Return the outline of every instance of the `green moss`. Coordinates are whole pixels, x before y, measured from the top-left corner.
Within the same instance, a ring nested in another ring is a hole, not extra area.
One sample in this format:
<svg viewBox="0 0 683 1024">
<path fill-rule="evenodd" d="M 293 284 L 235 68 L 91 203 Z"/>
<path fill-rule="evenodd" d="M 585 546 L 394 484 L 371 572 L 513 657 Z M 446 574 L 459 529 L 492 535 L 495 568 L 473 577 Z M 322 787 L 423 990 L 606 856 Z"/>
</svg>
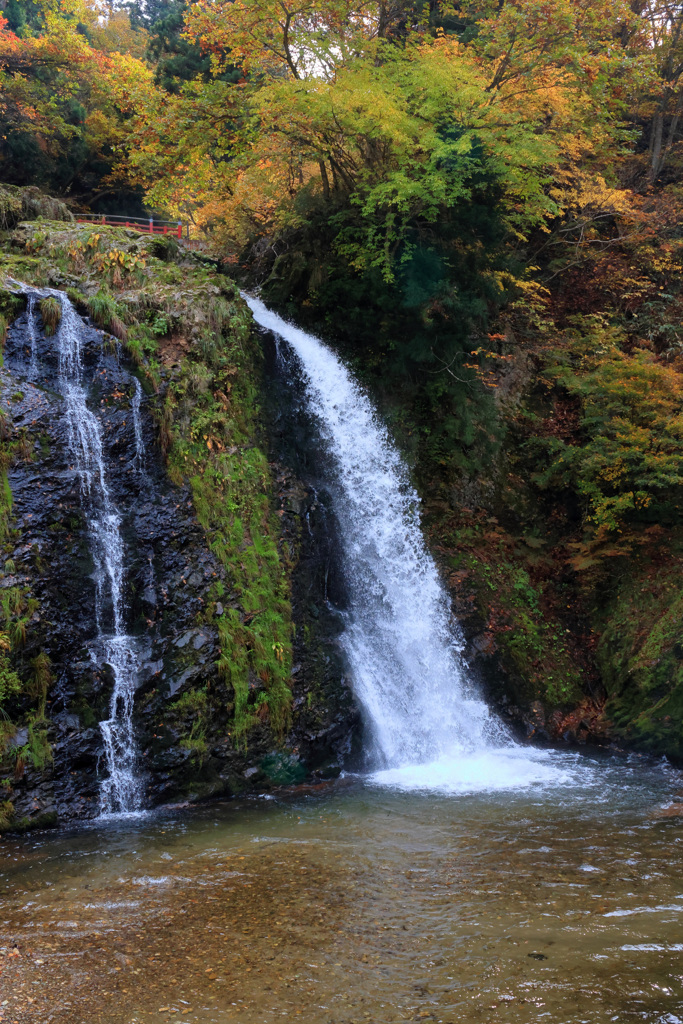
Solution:
<svg viewBox="0 0 683 1024">
<path fill-rule="evenodd" d="M 14 818 L 14 806 L 10 800 L 2 800 L 0 803 L 0 832 L 7 830 L 11 825 Z"/>
<path fill-rule="evenodd" d="M 0 288 L 0 345 L 4 347 L 6 340 L 9 327 L 12 322 L 24 311 L 26 304 L 25 296 L 15 294 L 9 290 Z"/>
<path fill-rule="evenodd" d="M 188 480 L 192 490 L 197 516 L 211 542 L 212 550 L 227 571 L 239 606 L 228 609 L 219 624 L 221 655 L 218 664 L 220 674 L 234 689 L 233 738 L 240 745 L 257 722 L 268 721 L 276 736 L 282 736 L 290 723 L 291 613 L 288 579 L 277 548 L 278 526 L 270 511 L 270 474 L 267 458 L 253 442 L 257 431 L 258 350 L 251 337 L 248 311 L 219 298 L 213 302 L 208 313 L 214 328 L 212 342 L 182 361 L 180 375 L 169 389 L 160 412 L 161 428 L 167 443 L 169 472 L 175 481 Z"/>
<path fill-rule="evenodd" d="M 13 806 L 10 801 L 0 802 L 0 832 L 9 832 L 20 834 L 41 829 L 55 828 L 58 823 L 58 816 L 56 811 L 46 811 L 32 817 L 16 818 Z M 3 806 L 7 807 L 9 805 L 5 818 L 3 818 L 2 811 Z"/>
<path fill-rule="evenodd" d="M 505 625 L 496 636 L 497 641 L 522 679 L 528 683 L 529 697 L 540 699 L 548 706 L 567 705 L 578 701 L 581 696 L 581 675 L 574 665 L 571 652 L 566 641 L 568 631 L 541 609 L 542 594 L 531 582 L 527 571 L 514 563 L 503 561 L 493 566 L 471 559 L 470 565 L 476 577 L 478 570 L 484 587 L 495 592 L 495 600 L 505 611 Z"/>
<path fill-rule="evenodd" d="M 24 722 L 28 725 L 28 740 L 25 746 L 14 751 L 16 760 L 29 760 L 35 767 L 43 767 L 52 757 L 47 735 L 47 724 L 45 720 L 45 703 L 52 680 L 50 660 L 42 651 L 27 663 L 23 650 L 26 645 L 32 616 L 39 609 L 39 603 L 26 588 L 12 585 L 4 587 L 0 592 L 0 616 L 2 623 L 0 634 L 0 722 L 4 726 L 0 731 L 0 759 L 7 755 L 8 743 L 16 733 L 17 723 Z M 6 470 L 2 473 L 2 486 L 0 490 L 0 539 L 6 541 L 11 535 L 12 495 Z M 5 440 L 2 445 L 2 462 L 6 467 L 20 448 L 19 443 Z M 4 573 L 11 576 L 17 570 L 13 560 L 6 559 Z"/>
<path fill-rule="evenodd" d="M 43 287 L 49 284 L 52 269 L 50 263 L 44 258 L 25 255 L 8 254 L 7 252 L 0 252 L 0 273 L 5 277 L 28 282 L 38 287 Z"/>
<path fill-rule="evenodd" d="M 7 475 L 6 469 L 11 459 L 11 452 L 8 445 L 4 444 L 2 453 L 4 466 L 0 478 L 0 542 L 5 542 L 9 539 L 10 533 L 10 522 L 13 502 L 11 489 Z"/>
<path fill-rule="evenodd" d="M 94 323 L 108 331 L 116 337 L 123 341 L 128 341 L 128 331 L 122 319 L 117 302 L 108 291 L 101 289 L 94 295 L 85 300 L 87 311 Z"/>
<path fill-rule="evenodd" d="M 206 737 L 207 724 L 194 721 L 189 734 L 180 740 L 179 745 L 184 749 L 191 751 L 196 762 L 200 765 L 205 761 L 208 751 L 208 743 Z"/>
<path fill-rule="evenodd" d="M 79 278 L 79 290 L 70 299 L 98 325 L 123 340 L 149 395 L 155 395 L 160 444 L 167 455 L 169 476 L 175 483 L 189 482 L 198 518 L 229 582 L 230 604 L 219 623 L 221 651 L 217 670 L 233 691 L 225 711 L 233 716 L 230 731 L 236 744 L 243 746 L 251 729 L 260 723 L 282 738 L 290 723 L 291 611 L 287 568 L 278 551 L 279 525 L 270 508 L 270 466 L 258 442 L 260 350 L 251 333 L 252 320 L 233 283 L 226 281 L 167 239 L 161 243 L 124 229 L 58 224 L 20 225 L 14 241 L 24 245 L 25 255 L 0 260 L 0 270 L 37 285 L 54 278 L 56 266 Z M 200 757 L 204 756 L 202 723 L 209 713 L 197 705 L 183 741 Z M 9 522 L 11 495 L 7 498 L 5 524 Z M 215 694 L 207 695 L 207 708 L 214 708 Z M 114 252 L 117 266 L 103 265 Z M 182 703 L 171 714 L 184 715 Z"/>
</svg>

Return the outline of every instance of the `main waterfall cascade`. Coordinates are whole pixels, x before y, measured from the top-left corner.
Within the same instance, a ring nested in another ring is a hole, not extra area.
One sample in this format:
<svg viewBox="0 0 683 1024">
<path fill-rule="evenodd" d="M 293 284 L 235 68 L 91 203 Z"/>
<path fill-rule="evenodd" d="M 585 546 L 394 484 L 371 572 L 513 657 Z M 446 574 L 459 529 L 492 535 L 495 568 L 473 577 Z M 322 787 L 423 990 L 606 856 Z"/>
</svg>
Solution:
<svg viewBox="0 0 683 1024">
<path fill-rule="evenodd" d="M 279 318 L 258 299 L 244 295 L 257 323 L 285 342 L 293 354 L 304 383 L 309 407 L 335 469 L 327 482 L 338 524 L 349 605 L 342 640 L 353 688 L 363 710 L 376 769 L 372 777 L 375 782 L 405 788 L 425 788 L 456 792 L 517 787 L 542 782 L 565 782 L 568 775 L 544 753 L 516 746 L 476 693 L 459 656 L 461 645 L 446 595 L 420 529 L 420 503 L 400 455 L 368 398 L 345 366 L 323 342 Z"/>
<path fill-rule="evenodd" d="M 57 337 L 60 391 L 63 395 L 69 452 L 79 479 L 82 506 L 87 519 L 91 550 L 95 568 L 96 597 L 95 610 L 97 633 L 91 652 L 94 662 L 111 666 L 113 681 L 109 719 L 99 723 L 104 742 L 105 762 L 108 775 L 101 785 L 100 808 L 102 814 L 137 812 L 141 803 L 140 783 L 136 773 L 136 754 L 132 718 L 138 661 L 135 638 L 126 632 L 124 595 L 125 563 L 120 514 L 110 493 L 103 453 L 101 424 L 89 407 L 82 381 L 83 367 L 81 350 L 82 322 L 67 296 L 63 292 L 50 291 L 61 303 L 62 315 Z M 142 460 L 142 437 L 137 425 L 136 430 L 137 460 Z M 134 416 L 138 422 L 140 395 L 136 388 Z"/>
</svg>

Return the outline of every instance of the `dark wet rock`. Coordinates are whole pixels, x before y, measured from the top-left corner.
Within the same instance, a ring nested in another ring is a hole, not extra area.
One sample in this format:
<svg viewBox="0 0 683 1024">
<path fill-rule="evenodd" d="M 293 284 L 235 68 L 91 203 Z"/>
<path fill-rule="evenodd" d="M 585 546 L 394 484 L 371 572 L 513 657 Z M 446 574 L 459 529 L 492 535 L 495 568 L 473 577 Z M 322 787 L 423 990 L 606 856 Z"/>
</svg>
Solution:
<svg viewBox="0 0 683 1024">
<path fill-rule="evenodd" d="M 197 680 L 201 674 L 200 668 L 195 667 L 191 667 L 177 677 L 172 679 L 167 682 L 167 699 L 171 699 L 183 691 L 187 685 Z"/>
<path fill-rule="evenodd" d="M 195 634 L 193 630 L 189 630 L 181 637 L 175 641 L 175 646 L 178 648 L 182 648 L 189 644 Z"/>
</svg>

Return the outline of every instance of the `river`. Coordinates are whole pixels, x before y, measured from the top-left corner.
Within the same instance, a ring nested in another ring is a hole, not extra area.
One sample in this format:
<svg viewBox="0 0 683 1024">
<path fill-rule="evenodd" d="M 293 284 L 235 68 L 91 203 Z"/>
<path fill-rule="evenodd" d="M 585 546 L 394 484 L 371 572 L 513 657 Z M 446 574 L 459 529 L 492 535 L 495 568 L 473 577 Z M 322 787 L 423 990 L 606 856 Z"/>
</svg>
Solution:
<svg viewBox="0 0 683 1024">
<path fill-rule="evenodd" d="M 565 784 L 454 797 L 377 786 L 367 779 L 346 776 L 330 786 L 302 788 L 273 797 L 165 811 L 94 823 L 90 827 L 5 841 L 0 934 L 3 1021 L 33 1024 L 179 1024 L 259 1024 L 296 1019 L 315 1024 L 416 1021 L 519 1024 L 642 1021 L 675 1024 L 683 1018 L 683 805 L 670 801 L 681 788 L 680 772 L 640 759 L 556 753 Z"/>
</svg>

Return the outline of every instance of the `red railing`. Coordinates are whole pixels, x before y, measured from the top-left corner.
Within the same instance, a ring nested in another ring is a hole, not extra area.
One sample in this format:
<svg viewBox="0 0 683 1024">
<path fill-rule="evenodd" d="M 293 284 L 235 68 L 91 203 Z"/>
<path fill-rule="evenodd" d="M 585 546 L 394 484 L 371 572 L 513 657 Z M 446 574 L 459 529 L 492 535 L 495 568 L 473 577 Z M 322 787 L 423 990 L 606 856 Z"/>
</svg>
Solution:
<svg viewBox="0 0 683 1024">
<path fill-rule="evenodd" d="M 130 228 L 139 232 L 151 234 L 175 235 L 178 239 L 182 238 L 184 226 L 182 222 L 165 221 L 152 218 L 139 218 L 114 215 L 80 213 L 75 216 L 78 223 L 89 223 Z"/>
</svg>

